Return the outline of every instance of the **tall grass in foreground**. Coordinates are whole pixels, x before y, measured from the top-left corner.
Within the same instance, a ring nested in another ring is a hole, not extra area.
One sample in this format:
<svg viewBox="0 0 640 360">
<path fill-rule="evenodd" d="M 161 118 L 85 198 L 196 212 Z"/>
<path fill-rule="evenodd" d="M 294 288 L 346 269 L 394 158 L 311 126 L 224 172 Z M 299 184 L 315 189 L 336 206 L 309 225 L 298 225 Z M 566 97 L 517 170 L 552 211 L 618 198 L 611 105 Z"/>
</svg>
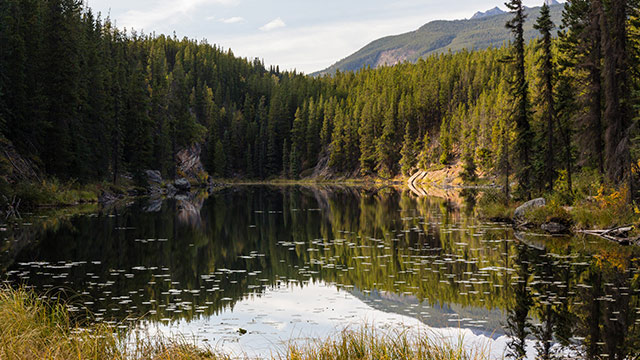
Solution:
<svg viewBox="0 0 640 360">
<path fill-rule="evenodd" d="M 74 325 L 67 307 L 60 303 L 51 304 L 37 298 L 31 291 L 0 288 L 0 360 L 14 360 L 49 359 L 53 360 L 82 359 L 113 359 L 117 360 L 150 359 L 164 360 L 181 359 L 226 359 L 208 351 L 200 349 L 183 341 L 159 338 L 149 339 L 138 339 L 133 343 L 118 336 L 112 327 L 105 325 L 95 325 L 87 330 Z"/>
<path fill-rule="evenodd" d="M 95 325 L 86 330 L 74 324 L 65 305 L 59 303 L 51 304 L 39 299 L 31 291 L 0 288 L 0 360 L 25 360 L 38 359 L 65 360 L 69 359 L 160 360 L 227 360 L 229 356 L 217 354 L 210 350 L 199 348 L 181 339 L 168 339 L 155 336 L 120 337 L 115 333 L 114 328 L 106 325 Z M 389 360 L 393 359 L 430 360 L 473 360 L 486 358 L 481 350 L 475 351 L 465 351 L 460 340 L 457 345 L 439 344 L 432 342 L 425 336 L 411 336 L 404 332 L 378 333 L 375 328 L 365 327 L 360 330 L 345 330 L 332 339 L 321 341 L 313 341 L 303 345 L 293 344 L 283 349 L 282 353 L 273 356 L 273 360 L 333 359 L 342 360 Z"/>
<path fill-rule="evenodd" d="M 421 360 L 479 360 L 488 358 L 488 349 L 480 348 L 469 350 L 464 348 L 462 339 L 452 342 L 432 337 L 428 334 L 423 334 L 401 330 L 387 332 L 383 332 L 373 327 L 366 326 L 357 330 L 345 330 L 333 338 L 326 340 L 321 340 L 303 345 L 291 345 L 279 359 L 285 360 L 349 360 L 353 359 L 382 360 L 394 360 L 398 359 Z"/>
</svg>

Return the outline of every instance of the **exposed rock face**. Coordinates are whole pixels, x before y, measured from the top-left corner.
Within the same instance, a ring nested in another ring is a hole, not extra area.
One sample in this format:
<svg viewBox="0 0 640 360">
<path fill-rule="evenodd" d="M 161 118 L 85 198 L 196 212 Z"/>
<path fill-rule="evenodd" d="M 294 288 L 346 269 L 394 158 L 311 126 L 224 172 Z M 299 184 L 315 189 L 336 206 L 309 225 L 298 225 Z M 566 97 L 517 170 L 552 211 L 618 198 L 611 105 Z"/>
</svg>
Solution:
<svg viewBox="0 0 640 360">
<path fill-rule="evenodd" d="M 181 176 L 185 176 L 187 178 L 195 179 L 199 179 L 203 178 L 206 173 L 202 164 L 200 156 L 201 154 L 201 147 L 199 144 L 195 144 L 178 152 L 176 159 L 179 172 Z"/>
<path fill-rule="evenodd" d="M 407 61 L 410 57 L 415 55 L 417 51 L 413 50 L 404 48 L 400 48 L 398 49 L 384 51 L 380 54 L 374 68 L 377 68 L 383 66 L 392 66 Z"/>
<path fill-rule="evenodd" d="M 514 216 L 517 220 L 520 220 L 524 218 L 525 214 L 531 210 L 542 207 L 546 206 L 546 200 L 543 198 L 537 198 L 539 199 L 534 199 L 525 203 L 517 208 L 515 211 Z"/>
<path fill-rule="evenodd" d="M 497 15 L 500 15 L 506 13 L 498 7 L 494 7 L 493 9 L 488 10 L 484 12 L 479 11 L 474 14 L 471 19 L 479 19 Z"/>
</svg>

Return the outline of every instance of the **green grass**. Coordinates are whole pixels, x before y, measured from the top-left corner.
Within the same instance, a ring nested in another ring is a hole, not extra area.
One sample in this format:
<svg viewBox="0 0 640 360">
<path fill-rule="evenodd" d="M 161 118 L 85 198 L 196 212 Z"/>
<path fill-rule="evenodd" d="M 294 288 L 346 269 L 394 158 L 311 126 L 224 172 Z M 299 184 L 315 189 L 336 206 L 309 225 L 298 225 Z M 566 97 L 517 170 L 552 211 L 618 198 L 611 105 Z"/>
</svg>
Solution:
<svg viewBox="0 0 640 360">
<path fill-rule="evenodd" d="M 517 206 L 512 202 L 508 203 L 505 201 L 505 197 L 503 193 L 500 189 L 489 189 L 481 193 L 478 203 L 478 216 L 484 220 L 496 221 L 511 222 L 513 218 L 515 210 Z"/>
<path fill-rule="evenodd" d="M 640 203 L 628 203 L 628 189 L 624 186 L 617 188 L 600 184 L 597 177 L 590 173 L 582 173 L 576 176 L 573 192 L 569 193 L 562 186 L 562 180 L 557 183 L 554 192 L 544 195 L 548 205 L 527 212 L 524 219 L 527 223 L 538 226 L 550 222 L 560 223 L 576 230 L 599 229 L 607 229 L 622 226 L 633 225 L 640 229 Z M 503 194 L 498 190 L 491 189 L 484 192 L 478 202 L 478 211 L 480 218 L 487 220 L 501 220 L 509 222 L 513 219 L 514 210 L 525 201 L 512 201 L 507 205 Z"/>
<path fill-rule="evenodd" d="M 552 201 L 547 204 L 547 206 L 533 209 L 527 213 L 526 212 L 525 218 L 527 222 L 534 224 L 539 225 L 550 222 L 554 222 L 563 224 L 567 225 L 571 225 L 574 221 L 572 217 L 572 214 L 563 207 Z"/>
<path fill-rule="evenodd" d="M 81 184 L 71 181 L 63 182 L 54 178 L 37 182 L 20 182 L 1 192 L 6 194 L 9 199 L 15 197 L 20 200 L 20 210 L 31 210 L 42 207 L 62 207 L 90 203 L 96 203 L 100 195 L 101 191 L 106 190 L 116 194 L 126 194 L 127 186 L 117 186 L 107 182 L 97 183 Z"/>
<path fill-rule="evenodd" d="M 160 360 L 214 360 L 231 359 L 226 355 L 221 355 L 211 349 L 199 348 L 182 339 L 171 339 L 141 335 L 127 341 L 111 327 L 106 325 L 95 325 L 85 328 L 74 322 L 65 305 L 61 303 L 48 303 L 38 298 L 30 291 L 5 287 L 0 290 L 0 360 L 27 360 L 36 359 L 65 360 L 69 359 Z M 486 358 L 486 349 L 464 350 L 461 338 L 456 344 L 436 343 L 426 333 L 422 336 L 402 330 L 385 333 L 366 326 L 358 330 L 346 330 L 327 340 L 310 342 L 302 345 L 294 344 L 282 349 L 274 349 L 273 360 L 314 360 L 318 359 L 355 360 L 384 360 L 401 359 L 424 360 L 473 360 Z"/>
</svg>

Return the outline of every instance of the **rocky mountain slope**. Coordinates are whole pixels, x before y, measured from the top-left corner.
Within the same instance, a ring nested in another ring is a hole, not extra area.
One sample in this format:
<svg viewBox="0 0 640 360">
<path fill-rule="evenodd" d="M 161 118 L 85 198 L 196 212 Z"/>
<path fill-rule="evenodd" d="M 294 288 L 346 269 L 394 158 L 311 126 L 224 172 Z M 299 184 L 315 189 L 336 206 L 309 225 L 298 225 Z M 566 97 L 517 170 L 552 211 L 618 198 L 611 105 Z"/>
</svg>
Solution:
<svg viewBox="0 0 640 360">
<path fill-rule="evenodd" d="M 467 49 L 485 49 L 492 46 L 497 47 L 511 40 L 511 35 L 504 25 L 512 15 L 497 8 L 481 13 L 476 13 L 472 19 L 445 21 L 441 20 L 430 22 L 418 29 L 408 33 L 382 38 L 374 41 L 360 50 L 326 69 L 311 75 L 334 74 L 337 70 L 344 71 L 355 71 L 367 66 L 374 68 L 381 66 L 393 65 L 407 61 L 414 62 L 421 58 L 434 54 Z M 527 9 L 526 39 L 532 39 L 537 37 L 538 33 L 533 27 L 541 7 Z M 564 5 L 554 0 L 546 0 L 551 6 L 552 19 L 556 25 L 560 24 Z"/>
</svg>

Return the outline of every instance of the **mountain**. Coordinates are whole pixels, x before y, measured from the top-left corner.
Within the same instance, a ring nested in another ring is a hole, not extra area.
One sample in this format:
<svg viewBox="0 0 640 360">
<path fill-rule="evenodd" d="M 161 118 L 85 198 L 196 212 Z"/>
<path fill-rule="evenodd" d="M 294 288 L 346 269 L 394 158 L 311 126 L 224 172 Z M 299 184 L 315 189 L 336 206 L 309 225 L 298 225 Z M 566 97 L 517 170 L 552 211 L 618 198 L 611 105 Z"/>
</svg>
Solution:
<svg viewBox="0 0 640 360">
<path fill-rule="evenodd" d="M 334 74 L 336 70 L 345 71 L 354 71 L 367 66 L 375 68 L 380 66 L 393 65 L 403 62 L 415 62 L 419 59 L 434 54 L 443 53 L 450 50 L 455 52 L 465 49 L 485 49 L 492 46 L 498 47 L 510 41 L 512 37 L 505 25 L 512 15 L 497 8 L 481 13 L 476 13 L 472 19 L 446 21 L 442 20 L 430 22 L 417 30 L 403 34 L 385 37 L 372 42 L 353 54 L 338 62 L 326 69 L 311 75 Z M 536 7 L 525 10 L 528 16 L 526 25 L 525 34 L 526 39 L 536 38 L 539 34 L 533 27 L 541 7 Z M 556 25 L 560 24 L 564 5 L 554 0 L 545 0 L 550 4 L 552 19 Z"/>
<path fill-rule="evenodd" d="M 493 7 L 495 8 L 488 10 L 485 12 L 477 12 L 473 15 L 471 19 L 478 19 L 491 16 L 500 15 L 505 13 L 506 12 L 497 7 Z"/>
</svg>

